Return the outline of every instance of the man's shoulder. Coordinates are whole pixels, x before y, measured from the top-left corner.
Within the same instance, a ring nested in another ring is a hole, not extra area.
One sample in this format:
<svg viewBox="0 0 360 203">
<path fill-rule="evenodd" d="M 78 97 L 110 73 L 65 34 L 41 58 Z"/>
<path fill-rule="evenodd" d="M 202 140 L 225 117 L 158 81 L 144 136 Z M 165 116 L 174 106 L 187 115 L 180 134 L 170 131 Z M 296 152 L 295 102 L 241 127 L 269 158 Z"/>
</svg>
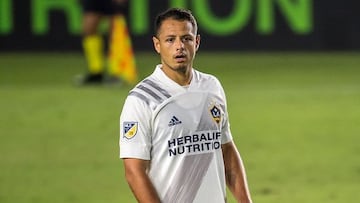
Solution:
<svg viewBox="0 0 360 203">
<path fill-rule="evenodd" d="M 161 103 L 171 97 L 171 93 L 166 89 L 165 89 L 161 83 L 154 75 L 155 74 L 152 74 L 147 77 L 141 81 L 131 90 L 130 91 L 128 97 L 133 97 L 136 99 L 146 103 L 147 105 L 151 106 L 152 110 L 154 108 Z"/>
<path fill-rule="evenodd" d="M 194 69 L 195 76 L 198 81 L 202 83 L 210 83 L 218 85 L 220 85 L 220 82 L 218 78 L 214 75 L 213 74 L 207 73 L 197 70 Z"/>
</svg>

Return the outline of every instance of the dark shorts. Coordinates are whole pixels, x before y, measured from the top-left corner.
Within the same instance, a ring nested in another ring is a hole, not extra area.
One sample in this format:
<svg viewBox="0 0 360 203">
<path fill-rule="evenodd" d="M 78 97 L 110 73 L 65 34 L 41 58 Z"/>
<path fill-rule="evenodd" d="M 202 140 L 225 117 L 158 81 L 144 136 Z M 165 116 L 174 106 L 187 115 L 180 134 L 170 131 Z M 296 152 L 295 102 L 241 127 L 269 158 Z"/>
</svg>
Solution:
<svg viewBox="0 0 360 203">
<path fill-rule="evenodd" d="M 112 0 L 80 0 L 83 8 L 84 13 L 85 12 L 94 12 L 99 13 L 105 15 L 111 15 L 119 13 L 122 14 L 127 15 L 128 11 L 128 2 L 121 4 L 114 3 L 114 1 Z"/>
</svg>

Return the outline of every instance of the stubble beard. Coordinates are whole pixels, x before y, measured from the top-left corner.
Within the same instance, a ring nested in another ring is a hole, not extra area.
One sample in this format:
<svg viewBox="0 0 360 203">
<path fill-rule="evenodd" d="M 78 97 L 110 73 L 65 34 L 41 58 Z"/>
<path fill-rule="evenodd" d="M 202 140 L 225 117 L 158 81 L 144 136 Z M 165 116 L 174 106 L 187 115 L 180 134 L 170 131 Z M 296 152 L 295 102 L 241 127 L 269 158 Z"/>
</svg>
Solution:
<svg viewBox="0 0 360 203">
<path fill-rule="evenodd" d="M 186 64 L 187 65 L 183 64 L 177 65 L 172 66 L 168 64 L 166 64 L 169 69 L 173 71 L 183 75 L 184 73 L 185 75 L 188 69 L 188 65 Z"/>
<path fill-rule="evenodd" d="M 186 73 L 188 68 L 187 65 L 180 65 L 176 67 L 170 67 L 172 70 L 182 74 L 185 74 Z"/>
</svg>

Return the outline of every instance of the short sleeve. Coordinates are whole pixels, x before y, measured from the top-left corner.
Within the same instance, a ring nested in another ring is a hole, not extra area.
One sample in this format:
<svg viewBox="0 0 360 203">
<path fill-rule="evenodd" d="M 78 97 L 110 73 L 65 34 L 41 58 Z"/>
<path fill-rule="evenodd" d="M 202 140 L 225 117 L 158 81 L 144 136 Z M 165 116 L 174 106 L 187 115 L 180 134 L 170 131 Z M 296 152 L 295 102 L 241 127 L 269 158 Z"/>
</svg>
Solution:
<svg viewBox="0 0 360 203">
<path fill-rule="evenodd" d="M 221 133 L 222 135 L 221 143 L 224 144 L 228 143 L 228 142 L 232 141 L 232 134 L 230 128 L 230 124 L 229 117 L 227 109 L 227 101 L 225 92 L 219 80 L 216 77 L 216 80 L 219 92 L 219 96 L 220 96 L 223 102 L 222 108 L 224 112 L 224 116 L 223 114 L 224 119 L 223 120 Z"/>
<path fill-rule="evenodd" d="M 151 128 L 150 124 L 151 118 L 151 111 L 147 103 L 134 96 L 128 96 L 125 102 L 121 113 L 120 120 L 120 139 L 119 143 L 120 149 L 120 158 L 135 158 L 147 160 L 150 160 L 151 140 Z"/>
<path fill-rule="evenodd" d="M 227 115 L 226 114 L 226 119 L 223 124 L 223 127 L 221 133 L 222 135 L 221 144 L 225 144 L 231 141 L 232 141 L 233 137 L 232 139 L 231 129 L 230 131 L 230 126 Z"/>
</svg>

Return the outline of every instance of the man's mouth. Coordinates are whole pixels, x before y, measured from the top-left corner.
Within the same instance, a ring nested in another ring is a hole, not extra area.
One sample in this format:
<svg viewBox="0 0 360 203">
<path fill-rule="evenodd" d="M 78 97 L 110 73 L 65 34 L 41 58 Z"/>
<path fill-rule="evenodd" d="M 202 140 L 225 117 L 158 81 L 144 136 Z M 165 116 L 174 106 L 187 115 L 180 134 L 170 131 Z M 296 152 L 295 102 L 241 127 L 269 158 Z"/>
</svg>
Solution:
<svg viewBox="0 0 360 203">
<path fill-rule="evenodd" d="M 175 56 L 175 60 L 178 62 L 181 62 L 185 60 L 186 59 L 186 55 L 184 54 L 179 54 Z"/>
</svg>

